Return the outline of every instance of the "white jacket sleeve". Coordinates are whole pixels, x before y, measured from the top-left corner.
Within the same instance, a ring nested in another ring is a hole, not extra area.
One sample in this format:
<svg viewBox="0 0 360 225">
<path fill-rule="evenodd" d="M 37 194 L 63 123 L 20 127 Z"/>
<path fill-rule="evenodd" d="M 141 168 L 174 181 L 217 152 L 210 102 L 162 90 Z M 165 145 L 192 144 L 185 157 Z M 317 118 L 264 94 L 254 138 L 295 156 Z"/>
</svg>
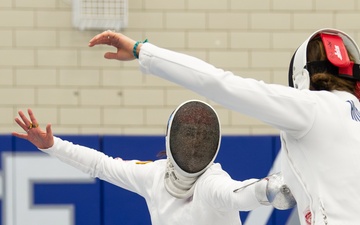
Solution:
<svg viewBox="0 0 360 225">
<path fill-rule="evenodd" d="M 136 160 L 126 161 L 119 158 L 113 158 L 104 154 L 104 153 L 98 151 L 84 146 L 74 144 L 70 142 L 62 140 L 58 137 L 54 137 L 54 145 L 48 149 L 39 149 L 42 151 L 52 156 L 56 157 L 63 162 L 80 170 L 85 173 L 89 174 L 90 176 L 99 178 L 113 184 L 146 197 L 148 193 L 148 189 L 151 185 L 152 180 L 152 173 L 151 172 L 154 167 L 154 163 L 140 163 Z"/>
<path fill-rule="evenodd" d="M 281 85 L 269 84 L 252 79 L 247 79 L 237 76 L 230 72 L 219 69 L 199 59 L 186 55 L 157 47 L 149 43 L 143 44 L 140 52 L 139 61 L 142 72 L 155 75 L 187 88 L 216 102 L 228 108 L 258 119 L 287 132 L 296 137 L 302 137 L 311 127 L 315 117 L 315 101 L 314 96 L 310 94 L 310 91 L 302 91 Z"/>
<path fill-rule="evenodd" d="M 243 181 L 237 181 L 232 179 L 226 172 L 222 170 L 220 164 L 216 164 L 213 166 L 199 178 L 196 191 L 199 196 L 210 205 L 215 208 L 222 211 L 234 210 L 241 211 L 249 211 L 254 209 L 263 205 L 261 205 L 256 197 L 255 190 L 255 183 L 259 179 L 250 179 Z M 241 191 L 235 193 L 234 190 L 244 187 Z"/>
</svg>

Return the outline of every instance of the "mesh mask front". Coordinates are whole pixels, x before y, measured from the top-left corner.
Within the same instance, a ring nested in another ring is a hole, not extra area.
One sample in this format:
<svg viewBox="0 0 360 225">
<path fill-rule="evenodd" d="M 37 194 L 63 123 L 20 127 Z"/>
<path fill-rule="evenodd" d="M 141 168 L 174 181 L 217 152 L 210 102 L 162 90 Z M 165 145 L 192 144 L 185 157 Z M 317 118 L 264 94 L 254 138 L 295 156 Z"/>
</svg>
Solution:
<svg viewBox="0 0 360 225">
<path fill-rule="evenodd" d="M 197 100 L 193 100 L 184 103 L 177 108 L 172 115 L 169 121 L 167 135 L 167 153 L 174 164 L 174 166 L 179 168 L 183 174 L 197 174 L 202 172 L 213 163 L 218 152 L 220 141 L 220 126 L 218 116 L 212 107 L 205 103 Z"/>
</svg>

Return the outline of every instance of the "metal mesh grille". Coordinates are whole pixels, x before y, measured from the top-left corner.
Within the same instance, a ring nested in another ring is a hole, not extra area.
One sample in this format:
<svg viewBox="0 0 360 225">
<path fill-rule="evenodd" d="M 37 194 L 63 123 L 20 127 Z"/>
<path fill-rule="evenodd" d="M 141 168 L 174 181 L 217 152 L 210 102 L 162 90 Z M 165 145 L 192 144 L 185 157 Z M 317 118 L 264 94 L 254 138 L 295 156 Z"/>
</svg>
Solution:
<svg viewBox="0 0 360 225">
<path fill-rule="evenodd" d="M 113 30 L 121 30 L 127 26 L 128 14 L 128 4 L 127 0 L 73 0 L 73 25 L 81 30 L 89 29 L 98 30 L 104 30 L 108 29 Z"/>
</svg>

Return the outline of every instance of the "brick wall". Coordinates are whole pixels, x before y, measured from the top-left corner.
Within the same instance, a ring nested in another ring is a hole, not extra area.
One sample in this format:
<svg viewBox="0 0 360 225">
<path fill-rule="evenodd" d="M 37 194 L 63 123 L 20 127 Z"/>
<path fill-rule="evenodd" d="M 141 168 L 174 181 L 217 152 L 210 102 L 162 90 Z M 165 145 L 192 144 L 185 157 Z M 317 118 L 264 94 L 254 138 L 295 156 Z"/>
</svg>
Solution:
<svg viewBox="0 0 360 225">
<path fill-rule="evenodd" d="M 33 108 L 42 126 L 52 123 L 55 134 L 164 134 L 166 122 L 171 111 L 181 102 L 191 98 L 197 98 L 210 102 L 217 110 L 221 119 L 224 134 L 276 134 L 277 131 L 257 120 L 228 110 L 202 97 L 169 82 L 151 76 L 140 74 L 136 61 L 128 62 L 111 61 L 103 59 L 104 52 L 112 49 L 108 47 L 87 48 L 88 40 L 101 31 L 81 31 L 72 27 L 72 13 L 71 0 L 0 0 L 0 133 L 8 133 L 18 129 L 13 120 L 19 109 Z M 122 32 L 137 40 L 148 38 L 151 43 L 198 57 L 226 70 L 230 70 L 239 75 L 262 80 L 269 83 L 287 84 L 288 63 L 293 52 L 311 32 L 319 28 L 332 27 L 346 31 L 360 43 L 360 33 L 358 28 L 360 0 L 234 0 L 129 0 L 129 25 Z"/>
</svg>

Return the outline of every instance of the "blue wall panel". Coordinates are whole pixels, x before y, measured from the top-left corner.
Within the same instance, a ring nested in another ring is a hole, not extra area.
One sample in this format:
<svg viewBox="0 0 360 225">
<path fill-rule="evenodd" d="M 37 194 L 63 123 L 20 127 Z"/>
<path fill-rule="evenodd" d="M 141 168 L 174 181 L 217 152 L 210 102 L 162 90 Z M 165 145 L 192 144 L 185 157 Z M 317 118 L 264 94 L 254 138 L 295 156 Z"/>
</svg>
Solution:
<svg viewBox="0 0 360 225">
<path fill-rule="evenodd" d="M 10 135 L 0 135 L 0 154 L 4 153 L 8 153 L 13 151 L 14 148 L 13 143 L 14 138 Z M 0 158 L 0 170 L 2 170 L 2 158 Z"/>
<path fill-rule="evenodd" d="M 3 163 L 2 158 L 2 154 L 4 153 L 11 154 L 11 153 L 13 150 L 13 137 L 9 135 L 0 135 L 0 172 L 4 171 L 3 170 L 2 163 Z M 2 198 L 0 198 L 0 212 L 2 212 L 3 210 L 3 202 Z M 2 219 L 2 214 L 0 213 L 0 225 L 3 225 Z M 3 184 L 0 188 L 1 188 L 1 192 L 4 192 L 4 186 Z M 0 178 L 2 180 L 4 180 L 4 174 L 2 173 L 0 173 L 2 175 Z"/>
<path fill-rule="evenodd" d="M 97 179 L 95 183 L 88 184 L 76 183 L 67 183 L 53 182 L 49 183 L 39 182 L 34 182 L 33 189 L 34 198 L 33 203 L 35 205 L 73 205 L 75 213 L 75 224 L 78 225 L 82 224 L 93 225 L 100 225 L 102 217 L 101 202 L 102 191 L 101 186 L 102 181 Z M 100 148 L 100 141 L 99 136 L 76 136 L 71 135 L 67 136 L 58 136 L 65 140 L 99 150 Z M 39 152 L 39 150 L 26 140 L 16 138 L 14 150 L 17 152 Z"/>
<path fill-rule="evenodd" d="M 231 175 L 233 179 L 242 180 L 252 178 L 258 178 L 263 177 L 267 175 L 272 165 L 274 156 L 273 150 L 273 138 L 269 136 L 253 136 L 249 137 L 241 136 L 226 136 L 222 138 L 221 147 L 216 161 L 222 164 L 223 169 Z"/>
<path fill-rule="evenodd" d="M 127 191 L 108 183 L 96 179 L 96 183 L 80 183 L 34 182 L 33 189 L 33 204 L 38 205 L 55 205 L 70 204 L 74 206 L 75 210 L 75 225 L 85 224 L 92 225 L 136 225 L 151 224 L 147 207 L 144 199 L 136 194 Z M 216 161 L 222 164 L 223 169 L 227 171 L 233 179 L 242 180 L 252 178 L 262 178 L 268 174 L 280 148 L 279 136 L 224 136 L 222 140 L 220 151 Z M 145 161 L 158 159 L 157 154 L 165 149 L 165 138 L 162 136 L 99 136 L 95 135 L 85 136 L 68 135 L 60 137 L 66 140 L 102 151 L 109 156 L 120 157 L 126 160 L 136 159 Z M 0 135 L 0 153 L 35 153 L 39 153 L 39 150 L 27 141 L 7 135 Z M 292 210 L 274 210 L 266 225 L 285 225 L 288 218 Z M 240 212 L 243 223 L 248 216 L 248 212 Z M 0 159 L 0 169 L 2 173 L 2 162 Z M 1 203 L 0 207 L 4 207 Z"/>
</svg>

